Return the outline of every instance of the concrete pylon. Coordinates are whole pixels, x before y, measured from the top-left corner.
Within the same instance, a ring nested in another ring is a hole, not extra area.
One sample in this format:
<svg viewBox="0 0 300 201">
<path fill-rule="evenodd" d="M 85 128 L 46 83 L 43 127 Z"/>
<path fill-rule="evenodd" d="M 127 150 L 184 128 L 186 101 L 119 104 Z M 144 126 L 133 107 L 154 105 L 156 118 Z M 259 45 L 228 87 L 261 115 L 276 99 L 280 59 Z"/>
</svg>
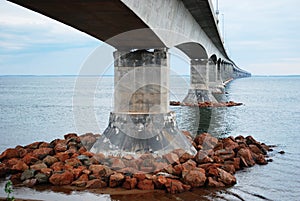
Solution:
<svg viewBox="0 0 300 201">
<path fill-rule="evenodd" d="M 224 87 L 221 78 L 220 69 L 218 67 L 218 63 L 210 62 L 209 63 L 209 90 L 214 94 L 222 94 L 224 91 Z"/>
<path fill-rule="evenodd" d="M 101 136 L 91 149 L 95 154 L 100 152 L 109 155 L 120 156 L 133 153 L 138 154 L 151 153 L 161 155 L 168 153 L 176 149 L 182 149 L 191 154 L 195 154 L 196 151 L 189 141 L 180 131 L 177 126 L 174 112 L 169 111 L 169 55 L 166 48 L 149 50 L 124 51 L 114 51 L 114 67 L 115 71 L 114 84 L 114 110 L 110 115 L 109 125 Z"/>
<path fill-rule="evenodd" d="M 209 70 L 210 64 L 212 61 L 205 59 L 193 59 L 191 60 L 190 69 L 190 88 L 187 95 L 183 100 L 183 104 L 196 104 L 199 102 L 204 102 L 208 101 L 209 102 L 217 102 L 216 100 L 209 89 L 208 84 L 209 86 Z"/>
</svg>

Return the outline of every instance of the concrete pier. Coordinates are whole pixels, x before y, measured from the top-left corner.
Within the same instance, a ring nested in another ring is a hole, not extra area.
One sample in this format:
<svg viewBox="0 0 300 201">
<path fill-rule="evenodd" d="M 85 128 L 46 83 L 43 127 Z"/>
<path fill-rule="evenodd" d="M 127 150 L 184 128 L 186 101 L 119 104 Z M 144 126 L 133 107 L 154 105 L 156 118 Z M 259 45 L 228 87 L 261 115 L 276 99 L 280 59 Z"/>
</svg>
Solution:
<svg viewBox="0 0 300 201">
<path fill-rule="evenodd" d="M 191 62 L 190 74 L 191 78 L 190 88 L 186 97 L 184 98 L 183 103 L 190 104 L 194 104 L 200 102 L 205 102 L 207 101 L 212 102 L 216 102 L 216 100 L 209 89 L 209 68 L 212 62 L 211 60 L 203 59 L 192 59 Z"/>
<path fill-rule="evenodd" d="M 176 122 L 175 113 L 169 111 L 169 55 L 166 48 L 156 49 L 150 51 L 146 50 L 124 51 L 118 51 L 114 52 L 115 83 L 114 100 L 114 110 L 110 115 L 109 124 L 103 134 L 93 147 L 91 151 L 96 153 L 101 152 L 110 155 L 124 155 L 130 153 L 152 153 L 160 155 L 173 151 L 175 149 L 182 149 L 191 154 L 195 154 L 195 150 L 191 144 L 178 128 Z"/>
</svg>

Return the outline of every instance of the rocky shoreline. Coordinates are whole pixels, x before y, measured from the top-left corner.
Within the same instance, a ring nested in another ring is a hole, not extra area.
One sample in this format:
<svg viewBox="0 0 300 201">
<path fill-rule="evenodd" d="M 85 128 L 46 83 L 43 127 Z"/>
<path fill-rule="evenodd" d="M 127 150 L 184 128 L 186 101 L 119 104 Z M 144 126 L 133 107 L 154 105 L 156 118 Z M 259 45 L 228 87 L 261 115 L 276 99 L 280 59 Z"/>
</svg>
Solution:
<svg viewBox="0 0 300 201">
<path fill-rule="evenodd" d="M 227 107 L 240 106 L 244 104 L 242 103 L 238 103 L 233 101 L 223 102 L 206 102 L 190 103 L 182 103 L 179 101 L 170 101 L 170 106 L 181 106 L 198 107 L 202 108 L 211 107 Z"/>
<path fill-rule="evenodd" d="M 193 140 L 189 132 L 183 130 L 183 133 L 192 143 L 197 150 L 197 154 L 193 156 L 187 153 L 183 150 L 176 150 L 162 156 L 156 156 L 151 153 L 146 153 L 138 156 L 132 155 L 127 155 L 122 157 L 110 156 L 106 156 L 101 153 L 96 154 L 88 151 L 96 141 L 99 135 L 91 133 L 79 136 L 73 133 L 66 134 L 63 139 L 57 139 L 50 142 L 35 142 L 26 146 L 19 146 L 5 150 L 0 156 L 0 177 L 6 178 L 8 176 L 14 185 L 18 185 L 30 187 L 41 185 L 66 186 L 83 189 L 115 188 L 120 187 L 128 190 L 133 189 L 149 190 L 160 189 L 164 190 L 170 193 L 180 193 L 194 188 L 205 187 L 218 187 L 231 186 L 236 184 L 235 172 L 244 168 L 250 167 L 256 164 L 263 165 L 268 163 L 268 151 L 272 151 L 271 147 L 257 141 L 251 136 L 245 137 L 241 136 L 218 139 L 206 133 L 196 136 Z"/>
</svg>

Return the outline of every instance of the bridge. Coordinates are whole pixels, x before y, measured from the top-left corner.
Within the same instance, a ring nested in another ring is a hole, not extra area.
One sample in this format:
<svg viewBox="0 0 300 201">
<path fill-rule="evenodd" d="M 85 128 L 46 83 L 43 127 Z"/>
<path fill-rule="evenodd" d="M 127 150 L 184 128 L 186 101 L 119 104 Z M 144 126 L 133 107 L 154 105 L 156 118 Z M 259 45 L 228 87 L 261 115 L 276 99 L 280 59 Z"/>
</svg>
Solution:
<svg viewBox="0 0 300 201">
<path fill-rule="evenodd" d="M 111 113 L 108 127 L 93 147 L 91 151 L 120 155 L 128 153 L 143 153 L 147 152 L 162 154 L 181 148 L 194 155 L 195 149 L 179 130 L 176 124 L 175 115 L 169 108 L 169 77 L 170 61 L 169 48 L 176 47 L 189 57 L 191 82 L 184 103 L 191 103 L 209 101 L 217 101 L 213 93 L 220 93 L 224 91 L 223 83 L 228 80 L 251 75 L 249 73 L 239 68 L 227 55 L 218 27 L 211 0 L 87 0 L 51 0 L 47 1 L 35 0 L 8 0 L 10 1 L 63 23 L 90 35 L 112 46 L 116 49 L 114 53 L 114 74 L 115 78 L 114 103 L 114 109 Z"/>
</svg>

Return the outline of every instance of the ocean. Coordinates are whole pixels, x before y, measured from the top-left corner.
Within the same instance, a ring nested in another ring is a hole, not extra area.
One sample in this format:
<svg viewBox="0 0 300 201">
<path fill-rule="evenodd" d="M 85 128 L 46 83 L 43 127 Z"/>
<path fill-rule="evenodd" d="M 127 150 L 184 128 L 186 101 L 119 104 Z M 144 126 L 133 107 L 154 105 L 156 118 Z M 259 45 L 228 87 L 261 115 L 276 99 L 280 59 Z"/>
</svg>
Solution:
<svg viewBox="0 0 300 201">
<path fill-rule="evenodd" d="M 242 102 L 242 106 L 224 108 L 200 109 L 185 107 L 170 107 L 171 110 L 176 112 L 177 122 L 180 129 L 189 131 L 194 135 L 201 132 L 208 132 L 218 137 L 251 135 L 258 141 L 277 146 L 269 154 L 273 161 L 263 167 L 258 165 L 240 171 L 235 174 L 238 183 L 233 187 L 222 189 L 200 189 L 177 195 L 167 195 L 156 194 L 131 197 L 111 195 L 102 195 L 89 192 L 62 192 L 24 188 L 15 188 L 14 196 L 24 198 L 48 200 L 137 200 L 141 199 L 164 200 L 176 199 L 183 200 L 300 200 L 300 150 L 299 146 L 300 140 L 300 77 L 294 76 L 279 77 L 256 76 L 248 78 L 237 79 L 228 84 L 226 88 L 226 94 L 217 98 L 228 101 Z M 80 79 L 74 76 L 0 76 L 0 152 L 17 145 L 26 145 L 35 141 L 51 141 L 57 138 L 63 138 L 64 134 L 72 132 L 82 134 L 90 132 L 97 133 L 102 133 L 108 124 L 109 114 L 113 109 L 113 77 L 109 76 L 99 77 L 87 77 Z M 188 90 L 189 76 L 173 76 L 170 80 L 170 100 L 182 101 Z M 3 185 L 5 181 L 0 182 L 0 197 L 5 197 Z M 280 150 L 285 150 L 285 154 L 278 154 Z"/>
</svg>

